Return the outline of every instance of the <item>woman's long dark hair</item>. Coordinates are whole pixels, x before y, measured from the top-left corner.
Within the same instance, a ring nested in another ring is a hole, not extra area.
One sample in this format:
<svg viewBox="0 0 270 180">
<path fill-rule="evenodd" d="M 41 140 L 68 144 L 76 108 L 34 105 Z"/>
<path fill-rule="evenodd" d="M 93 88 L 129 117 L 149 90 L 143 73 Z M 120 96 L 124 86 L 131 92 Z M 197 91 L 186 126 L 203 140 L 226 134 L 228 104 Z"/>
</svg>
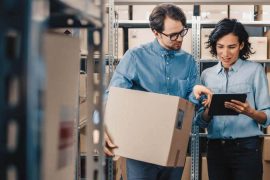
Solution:
<svg viewBox="0 0 270 180">
<path fill-rule="evenodd" d="M 207 42 L 206 41 L 207 48 L 210 48 L 210 53 L 214 56 L 216 57 L 217 56 L 216 45 L 218 40 L 224 36 L 229 34 L 232 33 L 236 36 L 238 37 L 238 42 L 239 40 L 240 46 L 243 42 L 244 46 L 240 51 L 239 54 L 239 58 L 243 59 L 244 60 L 248 59 L 250 56 L 250 54 L 254 54 L 251 50 L 251 45 L 248 40 L 249 38 L 249 36 L 243 25 L 235 19 L 230 19 L 226 18 L 220 21 L 219 21 L 215 28 L 211 33 Z"/>
</svg>

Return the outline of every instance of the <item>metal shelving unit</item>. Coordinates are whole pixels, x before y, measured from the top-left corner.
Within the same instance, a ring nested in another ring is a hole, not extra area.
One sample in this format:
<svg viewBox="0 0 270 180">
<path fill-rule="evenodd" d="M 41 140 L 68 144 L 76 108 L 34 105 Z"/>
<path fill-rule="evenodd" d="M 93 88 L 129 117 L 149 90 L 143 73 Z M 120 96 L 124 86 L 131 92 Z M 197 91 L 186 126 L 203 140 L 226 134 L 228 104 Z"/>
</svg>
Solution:
<svg viewBox="0 0 270 180">
<path fill-rule="evenodd" d="M 92 62 L 94 58 L 94 54 L 99 54 L 97 59 L 99 62 L 97 67 L 99 72 L 103 72 L 103 50 L 102 46 L 103 38 L 103 9 L 104 4 L 103 0 L 93 1 L 83 0 L 79 1 L 63 0 L 16 0 L 14 1 L 4 0 L 0 2 L 0 63 L 0 123 L 0 179 L 36 180 L 42 179 L 41 170 L 41 162 L 42 146 L 41 142 L 42 124 L 44 113 L 43 101 L 45 72 L 43 58 L 40 51 L 43 32 L 47 27 L 52 28 L 64 28 L 68 27 L 75 28 L 80 28 L 84 27 L 88 29 L 88 51 L 87 62 L 88 76 L 92 78 L 93 67 Z M 88 135 L 90 143 L 88 149 L 88 179 L 95 180 L 100 179 L 104 179 L 104 168 L 105 162 L 103 154 L 103 126 L 102 105 L 102 93 L 100 93 L 98 104 L 92 108 L 99 113 L 99 121 L 94 121 L 90 118 L 87 125 L 89 130 Z M 88 86 L 93 86 L 94 92 L 103 92 L 102 77 L 99 85 L 94 86 L 88 82 Z M 94 131 L 99 133 L 99 139 L 95 142 L 91 142 Z M 100 152 L 98 158 L 93 158 L 93 152 Z M 88 103 L 93 104 L 90 97 Z M 78 173 L 74 179 L 78 179 Z M 93 95 L 88 93 L 88 97 Z"/>
<path fill-rule="evenodd" d="M 47 1 L 43 0 L 38 1 L 24 0 L 16 0 L 11 2 L 7 0 L 0 1 L 0 55 L 0 109 L 0 163 L 0 175 L 1 179 L 9 179 L 32 180 L 40 179 L 40 124 L 43 119 L 42 114 L 42 100 L 43 88 L 42 83 L 44 79 L 44 73 L 42 63 L 42 58 L 39 50 L 40 46 L 40 36 L 45 23 L 47 16 L 48 9 L 46 9 Z M 39 4 L 45 4 L 44 8 L 42 12 L 34 11 Z"/>
</svg>

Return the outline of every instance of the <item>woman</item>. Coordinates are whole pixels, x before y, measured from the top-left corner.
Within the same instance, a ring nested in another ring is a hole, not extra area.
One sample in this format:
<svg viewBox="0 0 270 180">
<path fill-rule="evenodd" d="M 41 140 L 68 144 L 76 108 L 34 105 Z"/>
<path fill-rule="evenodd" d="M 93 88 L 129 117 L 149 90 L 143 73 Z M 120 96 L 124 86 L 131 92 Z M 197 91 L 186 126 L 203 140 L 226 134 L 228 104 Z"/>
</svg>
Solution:
<svg viewBox="0 0 270 180">
<path fill-rule="evenodd" d="M 218 57 L 219 63 L 213 67 L 207 69 L 202 73 L 201 78 L 202 84 L 207 87 L 215 93 L 244 93 L 248 95 L 245 103 L 236 100 L 232 100 L 224 103 L 225 107 L 233 110 L 239 113 L 239 115 L 233 116 L 208 116 L 208 107 L 206 106 L 199 111 L 195 122 L 201 127 L 208 129 L 208 144 L 207 157 L 209 177 L 210 180 L 261 180 L 263 170 L 262 166 L 261 145 L 261 140 L 259 137 L 262 133 L 259 126 L 265 127 L 270 124 L 270 100 L 268 90 L 267 79 L 264 72 L 263 66 L 257 63 L 246 60 L 252 52 L 248 40 L 249 36 L 242 24 L 234 19 L 224 19 L 219 22 L 211 33 L 208 40 L 207 45 L 212 55 Z"/>
</svg>

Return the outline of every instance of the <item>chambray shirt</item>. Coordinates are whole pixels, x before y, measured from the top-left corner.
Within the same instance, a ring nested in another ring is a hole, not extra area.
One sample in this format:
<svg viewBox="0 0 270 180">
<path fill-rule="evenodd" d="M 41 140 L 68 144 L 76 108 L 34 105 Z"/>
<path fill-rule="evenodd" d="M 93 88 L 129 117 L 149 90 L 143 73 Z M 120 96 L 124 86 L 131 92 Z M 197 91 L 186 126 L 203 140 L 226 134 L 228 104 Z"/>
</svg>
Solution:
<svg viewBox="0 0 270 180">
<path fill-rule="evenodd" d="M 238 59 L 236 63 L 229 69 L 228 73 L 225 73 L 224 69 L 220 62 L 213 67 L 207 69 L 203 72 L 201 76 L 201 80 L 202 84 L 211 89 L 215 93 L 247 93 L 247 100 L 251 107 L 255 108 L 256 110 L 265 112 L 267 116 L 267 121 L 261 126 L 265 127 L 270 124 L 270 100 L 268 88 L 267 79 L 262 65 L 251 61 Z M 196 123 L 200 126 L 208 129 L 208 138 L 213 139 L 230 139 L 248 137 L 262 135 L 259 125 L 256 121 L 245 115 L 241 114 L 234 116 L 213 116 L 212 120 L 208 123 L 202 119 L 203 108 L 199 113 L 197 114 Z"/>
<path fill-rule="evenodd" d="M 110 86 L 139 90 L 163 94 L 178 96 L 183 98 L 188 99 L 190 94 L 191 99 L 195 97 L 191 93 L 194 85 L 198 82 L 198 75 L 196 67 L 196 63 L 193 57 L 189 54 L 182 50 L 176 51 L 172 50 L 168 50 L 162 47 L 156 39 L 154 41 L 129 50 L 125 53 L 117 67 L 110 82 Z"/>
</svg>

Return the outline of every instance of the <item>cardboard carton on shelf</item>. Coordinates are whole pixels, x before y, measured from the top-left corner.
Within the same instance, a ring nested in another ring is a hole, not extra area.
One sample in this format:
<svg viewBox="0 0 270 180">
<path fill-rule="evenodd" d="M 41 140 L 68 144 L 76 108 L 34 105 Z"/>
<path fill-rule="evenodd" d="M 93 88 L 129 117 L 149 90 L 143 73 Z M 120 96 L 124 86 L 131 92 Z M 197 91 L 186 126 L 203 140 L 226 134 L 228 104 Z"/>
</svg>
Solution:
<svg viewBox="0 0 270 180">
<path fill-rule="evenodd" d="M 194 111 L 194 106 L 188 101 L 178 97 L 154 93 L 111 87 L 110 90 L 106 107 L 105 117 L 105 121 L 108 131 L 114 142 L 119 148 L 115 149 L 115 154 L 120 156 L 160 165 L 172 167 L 179 166 L 183 167 L 184 165 L 191 127 Z"/>
<path fill-rule="evenodd" d="M 46 78 L 44 102 L 44 120 L 42 134 L 42 167 L 41 171 L 43 180 L 56 180 L 61 179 L 70 180 L 74 179 L 76 171 L 76 156 L 77 142 L 76 138 L 77 130 L 76 126 L 78 119 L 79 91 L 80 48 L 80 43 L 79 38 L 77 38 L 61 34 L 51 33 L 45 33 L 43 41 L 43 46 L 44 58 L 46 66 Z"/>
<path fill-rule="evenodd" d="M 213 22 L 217 22 L 225 18 L 228 18 L 228 5 L 201 5 L 201 21 Z"/>
<path fill-rule="evenodd" d="M 260 21 L 270 21 L 270 5 L 259 5 L 258 7 L 258 11 L 257 20 Z"/>
<path fill-rule="evenodd" d="M 212 56 L 210 52 L 210 48 L 206 48 L 206 42 L 208 41 L 210 33 L 212 32 L 213 28 L 202 28 L 201 31 L 201 59 L 208 60 L 216 60 L 216 58 Z"/>
<path fill-rule="evenodd" d="M 237 19 L 239 21 L 254 21 L 254 5 L 230 5 L 230 18 L 233 19 Z"/>
<path fill-rule="evenodd" d="M 267 60 L 267 37 L 249 37 L 249 41 L 251 44 L 251 51 L 256 52 L 253 54 L 251 54 L 249 59 L 252 60 Z"/>
</svg>

